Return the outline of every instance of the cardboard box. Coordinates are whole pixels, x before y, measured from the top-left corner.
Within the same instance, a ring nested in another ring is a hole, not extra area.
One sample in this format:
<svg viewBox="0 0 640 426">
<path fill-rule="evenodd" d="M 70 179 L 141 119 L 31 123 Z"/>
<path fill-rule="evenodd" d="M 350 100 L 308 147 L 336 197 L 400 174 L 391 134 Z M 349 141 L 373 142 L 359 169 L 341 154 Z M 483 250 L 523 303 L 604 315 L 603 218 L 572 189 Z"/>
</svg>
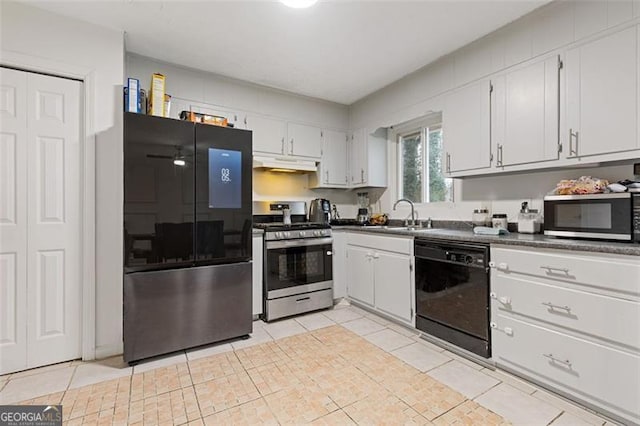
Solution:
<svg viewBox="0 0 640 426">
<path fill-rule="evenodd" d="M 164 117 L 165 115 L 164 109 L 165 104 L 164 100 L 165 90 L 165 76 L 158 73 L 153 73 L 151 81 L 151 85 L 149 93 L 149 100 L 150 104 L 149 113 L 154 116 Z"/>
<path fill-rule="evenodd" d="M 180 119 L 193 122 L 220 126 L 223 127 L 228 127 L 229 125 L 227 118 L 225 117 L 211 115 L 199 113 L 191 111 L 182 111 L 180 115 Z"/>
<path fill-rule="evenodd" d="M 130 112 L 136 113 L 140 113 L 141 110 L 140 105 L 140 90 L 139 79 L 129 78 L 127 80 L 127 86 L 125 92 L 125 111 Z"/>
</svg>

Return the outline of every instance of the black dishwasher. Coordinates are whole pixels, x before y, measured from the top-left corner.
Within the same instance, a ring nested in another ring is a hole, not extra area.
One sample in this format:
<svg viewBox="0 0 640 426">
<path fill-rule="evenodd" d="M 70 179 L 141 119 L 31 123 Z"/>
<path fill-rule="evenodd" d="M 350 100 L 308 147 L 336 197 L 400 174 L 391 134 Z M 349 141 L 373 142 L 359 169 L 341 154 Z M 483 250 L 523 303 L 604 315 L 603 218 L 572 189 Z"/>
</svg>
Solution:
<svg viewBox="0 0 640 426">
<path fill-rule="evenodd" d="M 422 238 L 415 238 L 415 244 L 416 327 L 420 330 L 488 359 L 491 355 L 489 324 L 489 245 L 471 243 L 462 243 Z"/>
</svg>

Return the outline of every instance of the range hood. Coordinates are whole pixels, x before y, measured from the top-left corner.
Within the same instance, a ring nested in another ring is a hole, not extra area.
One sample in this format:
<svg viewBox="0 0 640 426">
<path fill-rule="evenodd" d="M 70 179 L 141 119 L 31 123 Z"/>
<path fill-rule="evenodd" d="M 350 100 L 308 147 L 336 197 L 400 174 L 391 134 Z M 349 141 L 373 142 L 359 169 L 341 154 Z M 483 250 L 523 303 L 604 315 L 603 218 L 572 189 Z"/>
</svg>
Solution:
<svg viewBox="0 0 640 426">
<path fill-rule="evenodd" d="M 260 169 L 269 171 L 284 172 L 317 172 L 317 167 L 315 161 L 284 158 L 275 158 L 255 156 L 253 158 L 253 169 Z"/>
</svg>

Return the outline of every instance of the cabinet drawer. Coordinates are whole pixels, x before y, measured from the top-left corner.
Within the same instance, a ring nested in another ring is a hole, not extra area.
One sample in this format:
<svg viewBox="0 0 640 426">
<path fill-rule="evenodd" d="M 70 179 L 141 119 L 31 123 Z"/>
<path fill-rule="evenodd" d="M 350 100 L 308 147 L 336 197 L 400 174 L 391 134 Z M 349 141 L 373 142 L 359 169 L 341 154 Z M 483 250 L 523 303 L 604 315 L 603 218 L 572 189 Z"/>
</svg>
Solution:
<svg viewBox="0 0 640 426">
<path fill-rule="evenodd" d="M 514 319 L 500 316 L 495 320 L 499 330 L 512 329 L 511 335 L 493 328 L 493 358 L 498 364 L 544 383 L 574 396 L 579 399 L 600 407 L 636 423 L 640 421 L 638 402 L 640 398 L 640 356 L 605 347 Z"/>
<path fill-rule="evenodd" d="M 612 255 L 602 253 L 595 255 L 578 253 L 559 250 L 536 250 L 496 248 L 492 248 L 492 259 L 498 272 L 508 275 L 515 274 L 522 274 L 545 278 L 552 280 L 578 284 L 591 289 L 603 289 L 618 292 L 623 296 L 640 297 L 640 257 Z"/>
<path fill-rule="evenodd" d="M 492 313 L 508 313 L 530 317 L 553 325 L 570 329 L 600 338 L 606 341 L 611 341 L 640 350 L 640 303 L 541 283 L 529 280 L 526 276 L 508 277 L 503 274 L 495 274 L 491 282 Z"/>
<path fill-rule="evenodd" d="M 354 245 L 375 249 L 411 255 L 413 248 L 413 237 L 406 237 L 384 236 L 375 235 L 363 233 L 348 233 L 347 244 Z"/>
</svg>

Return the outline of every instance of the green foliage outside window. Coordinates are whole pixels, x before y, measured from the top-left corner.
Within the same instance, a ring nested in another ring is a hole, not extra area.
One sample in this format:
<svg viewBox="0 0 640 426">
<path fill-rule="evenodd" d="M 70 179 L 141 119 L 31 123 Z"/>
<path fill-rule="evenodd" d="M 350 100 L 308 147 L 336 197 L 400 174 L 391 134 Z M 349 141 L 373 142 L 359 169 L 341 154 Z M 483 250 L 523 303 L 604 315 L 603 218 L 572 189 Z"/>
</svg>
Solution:
<svg viewBox="0 0 640 426">
<path fill-rule="evenodd" d="M 405 134 L 400 137 L 401 168 L 402 172 L 401 197 L 407 198 L 415 203 L 432 202 L 453 201 L 452 192 L 452 179 L 445 178 L 442 161 L 443 145 L 442 128 L 436 127 L 422 129 L 417 132 Z M 426 153 L 424 153 L 423 139 L 426 137 L 428 144 Z"/>
</svg>

